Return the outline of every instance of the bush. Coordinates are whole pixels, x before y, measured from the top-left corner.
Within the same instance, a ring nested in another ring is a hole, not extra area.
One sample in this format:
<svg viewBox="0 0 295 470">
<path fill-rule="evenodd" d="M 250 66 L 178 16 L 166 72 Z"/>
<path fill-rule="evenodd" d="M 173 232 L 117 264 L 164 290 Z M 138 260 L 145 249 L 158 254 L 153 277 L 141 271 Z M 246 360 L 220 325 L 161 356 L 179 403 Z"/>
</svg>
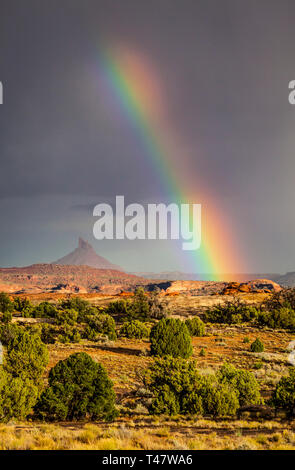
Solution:
<svg viewBox="0 0 295 470">
<path fill-rule="evenodd" d="M 25 317 L 26 316 L 33 311 L 34 307 L 33 306 L 29 300 L 25 298 L 23 299 L 20 297 L 16 297 L 13 299 L 14 309 L 15 310 L 21 313 L 21 315 Z"/>
<path fill-rule="evenodd" d="M 160 293 L 160 289 L 155 289 L 148 297 L 142 287 L 138 287 L 135 291 L 133 299 L 128 301 L 122 300 L 110 303 L 107 310 L 107 313 L 121 315 L 119 316 L 128 321 L 136 320 L 145 321 L 152 319 L 161 319 L 167 317 L 167 302 Z"/>
<path fill-rule="evenodd" d="M 161 293 L 160 289 L 157 286 L 150 294 L 148 299 L 149 311 L 149 318 L 152 319 L 157 319 L 159 320 L 163 318 L 166 318 L 168 314 L 168 303 Z"/>
<path fill-rule="evenodd" d="M 97 309 L 91 306 L 89 302 L 79 297 L 73 297 L 73 298 L 62 301 L 60 305 L 62 309 L 67 309 L 74 310 L 79 313 L 78 314 L 77 321 L 80 322 L 84 322 L 87 315 L 97 313 Z"/>
<path fill-rule="evenodd" d="M 11 311 L 7 311 L 1 314 L 1 322 L 5 324 L 7 324 L 11 322 L 12 320 L 12 315 Z"/>
<path fill-rule="evenodd" d="M 287 411 L 288 414 L 294 416 L 295 406 L 295 367 L 291 367 L 289 370 L 289 375 L 286 377 L 282 377 L 276 386 L 276 388 L 273 392 L 271 400 L 271 404 L 277 409 L 281 408 Z"/>
<path fill-rule="evenodd" d="M 117 336 L 116 337 L 115 322 L 114 320 L 110 315 L 106 314 L 98 314 L 96 315 L 87 317 L 87 320 L 89 327 L 97 333 L 107 336 L 110 340 L 116 340 Z"/>
<path fill-rule="evenodd" d="M 6 324 L 0 327 L 0 340 L 3 345 L 8 346 L 9 342 L 13 340 L 22 330 L 20 327 L 15 324 Z"/>
<path fill-rule="evenodd" d="M 205 326 L 201 319 L 198 317 L 194 317 L 194 318 L 185 320 L 185 323 L 191 336 L 200 337 L 204 336 L 205 332 Z"/>
<path fill-rule="evenodd" d="M 282 307 L 269 311 L 264 311 L 260 312 L 258 316 L 257 323 L 262 326 L 267 326 L 267 327 L 276 329 L 277 328 L 295 330 L 295 311 L 289 307 Z"/>
<path fill-rule="evenodd" d="M 20 377 L 13 377 L 9 374 L 1 367 L 0 370 L 0 422 L 8 422 L 10 419 L 15 418 L 21 420 L 25 419 L 26 417 L 31 411 L 36 402 L 38 394 L 38 389 L 32 382 L 27 379 L 22 380 Z"/>
<path fill-rule="evenodd" d="M 50 325 L 46 324 L 43 324 L 41 327 L 41 331 L 40 335 L 41 339 L 44 344 L 54 344 L 56 340 L 56 333 L 57 333 L 54 327 Z"/>
<path fill-rule="evenodd" d="M 157 358 L 149 368 L 144 376 L 144 383 L 153 395 L 153 399 L 149 410 L 151 414 L 167 414 L 171 415 L 181 413 L 187 408 L 184 403 L 186 399 L 192 395 L 195 383 L 198 379 L 198 374 L 195 368 L 195 363 L 179 358 L 166 357 L 168 358 Z M 202 405 L 200 402 L 195 412 L 199 414 L 202 410 Z"/>
<path fill-rule="evenodd" d="M 151 330 L 150 336 L 151 346 L 151 354 L 155 356 L 160 356 L 162 357 L 167 356 L 187 358 L 192 355 L 192 349 L 191 338 L 187 327 L 184 322 L 178 319 L 169 318 L 160 320 Z"/>
<path fill-rule="evenodd" d="M 156 359 L 147 371 L 144 377 L 145 386 L 152 392 L 153 398 L 149 410 L 150 414 L 167 414 L 172 415 L 179 414 L 209 414 L 215 416 L 223 416 L 235 414 L 239 404 L 237 396 L 234 389 L 229 385 L 225 383 L 219 383 L 215 375 L 207 376 L 201 376 L 195 368 L 195 363 L 184 359 L 168 357 L 164 359 L 160 358 Z"/>
<path fill-rule="evenodd" d="M 131 303 L 132 302 L 124 300 L 115 301 L 110 303 L 107 308 L 106 312 L 111 315 L 118 315 L 124 317 L 122 318 L 127 318 L 129 315 L 129 310 Z"/>
<path fill-rule="evenodd" d="M 289 289 L 284 289 L 279 292 L 275 292 L 264 304 L 264 310 L 267 311 L 279 310 L 281 307 L 285 307 L 291 309 L 291 310 L 295 310 L 295 288 L 287 288 Z"/>
<path fill-rule="evenodd" d="M 62 343 L 79 343 L 81 340 L 81 336 L 79 331 L 77 328 L 69 326 L 70 325 L 65 325 L 62 330 L 61 332 L 58 336 L 58 341 Z"/>
<path fill-rule="evenodd" d="M 255 338 L 257 339 L 250 345 L 250 351 L 253 352 L 263 352 L 264 350 L 264 345 L 260 339 L 259 338 Z"/>
<path fill-rule="evenodd" d="M 83 336 L 86 339 L 90 341 L 94 341 L 94 342 L 98 340 L 99 338 L 99 334 L 92 328 L 88 325 L 84 331 Z"/>
<path fill-rule="evenodd" d="M 117 413 L 115 407 L 115 394 L 113 390 L 113 384 L 109 379 L 106 371 L 102 365 L 95 362 L 87 353 L 74 353 L 66 359 L 58 362 L 50 371 L 49 376 L 49 386 L 42 394 L 35 408 L 37 416 L 43 419 L 52 421 L 61 420 L 78 420 L 85 419 L 94 420 L 99 419 L 110 420 L 114 418 Z"/>
<path fill-rule="evenodd" d="M 73 326 L 77 322 L 78 316 L 78 312 L 73 309 L 64 309 L 66 310 L 61 310 L 57 311 L 56 317 L 56 323 L 59 325 L 66 325 Z"/>
<path fill-rule="evenodd" d="M 20 377 L 24 380 L 27 378 L 37 384 L 43 373 L 48 362 L 48 352 L 46 347 L 37 334 L 32 334 L 26 331 L 19 331 L 11 340 L 8 344 L 6 361 L 5 366 L 6 370 L 14 377 Z"/>
<path fill-rule="evenodd" d="M 128 320 L 136 320 L 134 319 L 143 320 L 148 320 L 150 317 L 150 306 L 147 297 L 143 288 L 139 286 L 135 291 L 133 300 L 130 305 L 128 313 Z"/>
<path fill-rule="evenodd" d="M 237 410 L 239 407 L 239 403 L 237 395 L 235 390 L 226 383 L 211 382 L 207 378 L 207 385 L 205 380 L 205 385 L 202 391 L 202 398 L 203 402 L 204 414 L 208 414 L 216 417 L 219 416 L 228 416 L 235 415 Z"/>
<path fill-rule="evenodd" d="M 213 323 L 238 324 L 255 320 L 258 317 L 259 311 L 255 306 L 252 306 L 242 302 L 238 299 L 232 301 L 226 301 L 225 303 L 214 306 L 206 311 L 205 316 L 205 321 Z"/>
<path fill-rule="evenodd" d="M 252 404 L 258 404 L 262 403 L 260 392 L 260 388 L 258 383 L 254 375 L 249 371 L 242 369 L 237 369 L 232 365 L 225 363 L 221 368 L 218 374 L 218 378 L 220 383 L 225 383 L 231 386 L 235 391 L 237 395 L 239 402 L 239 406 L 242 406 Z"/>
<path fill-rule="evenodd" d="M 58 311 L 54 305 L 48 302 L 41 302 L 39 305 L 32 310 L 31 314 L 33 318 L 54 318 L 58 315 Z"/>
<path fill-rule="evenodd" d="M 139 339 L 144 338 L 148 338 L 150 333 L 150 329 L 142 322 L 141 323 L 138 319 L 133 321 L 124 323 L 120 330 L 120 335 L 131 339 L 134 338 Z"/>
<path fill-rule="evenodd" d="M 1 313 L 12 312 L 14 307 L 14 305 L 10 298 L 6 293 L 2 292 L 1 294 L 0 292 L 0 311 Z"/>
</svg>

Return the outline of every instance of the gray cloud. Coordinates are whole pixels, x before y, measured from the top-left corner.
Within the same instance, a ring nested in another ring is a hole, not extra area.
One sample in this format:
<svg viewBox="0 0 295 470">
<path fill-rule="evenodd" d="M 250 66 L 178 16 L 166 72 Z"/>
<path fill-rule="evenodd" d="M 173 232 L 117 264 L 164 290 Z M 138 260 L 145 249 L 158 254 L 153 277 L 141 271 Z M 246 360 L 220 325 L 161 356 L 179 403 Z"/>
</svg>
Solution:
<svg viewBox="0 0 295 470">
<path fill-rule="evenodd" d="M 282 271 L 295 269 L 295 261 L 292 257 L 295 223 L 292 215 L 294 204 L 294 140 L 295 110 L 288 103 L 288 82 L 295 78 L 293 61 L 295 34 L 293 22 L 295 3 L 287 0 L 250 0 L 246 2 L 233 0 L 152 0 L 148 2 L 103 0 L 38 0 L 2 0 L 0 23 L 0 80 L 4 83 L 5 102 L 0 108 L 1 209 L 0 264 L 16 264 L 56 257 L 57 246 L 66 249 L 68 241 L 83 231 L 90 236 L 92 219 L 86 215 L 93 201 L 103 197 L 106 202 L 123 193 L 130 202 L 166 197 L 157 173 L 145 155 L 130 126 L 106 105 L 104 91 L 100 85 L 98 51 L 102 38 L 127 43 L 137 48 L 152 61 L 162 83 L 171 121 L 190 155 L 190 168 L 212 189 L 224 211 L 230 213 L 234 228 L 240 239 L 241 250 L 246 254 L 253 271 Z M 111 246 L 104 244 L 102 248 L 113 257 L 111 261 L 132 268 L 149 265 L 152 256 L 156 269 L 180 268 L 177 259 L 172 260 L 169 247 L 165 256 L 153 256 L 158 248 L 152 244 L 146 244 L 146 254 L 138 261 L 140 245 L 126 246 L 114 242 Z M 45 242 L 54 238 L 56 242 L 45 249 Z M 20 198 L 24 201 L 21 215 L 18 210 Z M 15 223 L 15 213 L 22 220 L 21 225 Z M 44 222 L 44 212 L 46 205 L 50 208 Z"/>
</svg>

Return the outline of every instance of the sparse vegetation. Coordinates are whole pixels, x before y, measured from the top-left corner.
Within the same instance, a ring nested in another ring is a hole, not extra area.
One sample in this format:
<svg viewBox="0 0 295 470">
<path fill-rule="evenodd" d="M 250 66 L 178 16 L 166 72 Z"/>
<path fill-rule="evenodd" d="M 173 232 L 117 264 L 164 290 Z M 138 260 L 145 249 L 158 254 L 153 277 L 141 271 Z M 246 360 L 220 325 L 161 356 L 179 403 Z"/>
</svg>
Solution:
<svg viewBox="0 0 295 470">
<path fill-rule="evenodd" d="M 293 392 L 294 373 L 288 366 L 289 343 L 294 339 L 292 332 L 293 292 L 273 295 L 261 305 L 246 294 L 241 295 L 242 300 L 229 301 L 213 307 L 220 300 L 210 296 L 206 309 L 191 306 L 205 304 L 204 298 L 194 297 L 190 299 L 183 295 L 173 297 L 165 296 L 159 292 L 147 293 L 141 290 L 134 296 L 125 294 L 128 301 L 118 296 L 116 302 L 102 299 L 94 304 L 75 296 L 59 301 L 56 295 L 49 303 L 47 294 L 42 302 L 18 296 L 12 301 L 13 322 L 6 323 L 0 322 L 0 337 L 4 352 L 4 366 L 0 366 L 0 422 L 29 419 L 24 426 L 31 426 L 30 438 L 24 433 L 29 443 L 24 444 L 18 431 L 14 438 L 0 440 L 0 447 L 32 448 L 64 448 L 65 442 L 50 438 L 38 437 L 36 429 L 43 429 L 39 420 L 51 421 L 62 420 L 70 421 L 110 419 L 118 413 L 99 412 L 95 415 L 77 398 L 83 385 L 59 386 L 62 381 L 47 382 L 49 366 L 45 372 L 46 361 L 39 361 L 40 353 L 29 355 L 36 349 L 20 339 L 25 333 L 31 338 L 37 338 L 41 350 L 47 344 L 52 368 L 70 358 L 70 354 L 89 353 L 96 364 L 100 363 L 111 378 L 118 396 L 118 405 L 121 415 L 110 428 L 116 437 L 103 437 L 102 422 L 97 425 L 95 437 L 83 426 L 71 431 L 78 439 L 68 437 L 67 448 L 99 448 L 105 444 L 110 448 L 140 446 L 151 449 L 158 443 L 159 448 L 179 448 L 179 444 L 174 444 L 176 429 L 188 427 L 182 437 L 176 437 L 187 449 L 249 446 L 255 448 L 295 447 L 288 439 L 293 439 L 289 424 L 283 420 L 285 415 L 291 416 L 295 407 Z M 257 337 L 267 351 L 259 357 L 248 352 Z M 145 422 L 143 428 L 150 438 L 141 440 L 139 431 L 129 440 L 136 415 L 136 430 Z M 13 370 L 10 357 L 12 341 L 19 343 Z M 153 332 L 150 339 L 152 355 L 164 355 L 160 358 L 151 357 L 147 340 L 150 326 Z M 238 436 L 239 427 L 250 430 L 251 437 Z M 122 422 L 127 429 L 121 434 L 114 429 Z M 46 426 L 54 432 L 62 432 L 58 424 Z M 82 406 L 72 413 L 72 404 L 79 402 Z M 280 415 L 272 422 L 274 409 L 280 410 Z M 144 376 L 144 388 L 141 379 L 144 370 L 148 370 L 149 378 Z M 213 444 L 209 439 L 215 428 L 217 433 Z M 168 310 L 179 317 L 166 318 Z M 196 431 L 201 427 L 205 433 L 203 437 Z M 236 415 L 246 418 L 243 422 L 236 420 Z M 260 392 L 269 406 L 263 405 Z M 215 312 L 209 321 L 208 312 Z M 221 312 L 227 312 L 223 322 Z M 32 361 L 25 361 L 25 357 L 33 357 Z M 192 354 L 195 364 L 189 359 Z M 265 409 L 270 416 L 263 415 Z M 28 424 L 32 418 L 35 424 Z"/>
</svg>

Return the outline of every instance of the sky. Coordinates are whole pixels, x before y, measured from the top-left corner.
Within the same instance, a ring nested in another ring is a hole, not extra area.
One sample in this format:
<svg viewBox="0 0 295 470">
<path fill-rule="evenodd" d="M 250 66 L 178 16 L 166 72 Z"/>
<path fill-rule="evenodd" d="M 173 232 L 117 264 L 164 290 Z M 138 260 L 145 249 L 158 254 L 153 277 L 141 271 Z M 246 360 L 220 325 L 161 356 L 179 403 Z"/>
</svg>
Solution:
<svg viewBox="0 0 295 470">
<path fill-rule="evenodd" d="M 235 240 L 241 260 L 234 268 L 239 272 L 279 272 L 294 271 L 295 205 L 294 177 L 295 169 L 295 107 L 288 102 L 288 83 L 295 78 L 294 54 L 295 34 L 295 3 L 291 0 L 163 0 L 139 1 L 135 0 L 0 0 L 0 78 L 4 91 L 4 102 L 0 107 L 0 266 L 20 266 L 56 260 L 76 247 L 79 235 L 91 242 L 98 253 L 130 272 L 197 271 L 199 266 L 190 264 L 179 246 L 165 240 L 96 240 L 93 236 L 93 207 L 100 202 L 114 203 L 115 195 L 124 195 L 127 203 L 172 202 L 162 186 L 157 169 L 145 155 L 128 121 L 108 102 L 107 91 L 102 82 L 101 52 L 105 46 L 121 45 L 143 59 L 149 66 L 159 89 L 151 98 L 163 108 L 168 127 L 177 142 L 178 167 L 189 173 L 192 180 L 201 181 L 228 222 L 227 230 Z"/>
</svg>

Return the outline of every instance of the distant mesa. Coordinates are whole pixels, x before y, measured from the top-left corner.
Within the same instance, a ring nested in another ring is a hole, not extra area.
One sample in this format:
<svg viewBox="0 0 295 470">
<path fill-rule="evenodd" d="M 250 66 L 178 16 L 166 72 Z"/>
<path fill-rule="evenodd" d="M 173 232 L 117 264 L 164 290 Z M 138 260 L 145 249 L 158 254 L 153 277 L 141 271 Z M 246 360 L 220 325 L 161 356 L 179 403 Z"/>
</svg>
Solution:
<svg viewBox="0 0 295 470">
<path fill-rule="evenodd" d="M 76 249 L 65 256 L 50 264 L 61 265 L 78 265 L 82 266 L 84 265 L 100 269 L 116 270 L 124 272 L 124 270 L 119 266 L 113 264 L 103 257 L 97 254 L 93 248 L 90 243 L 79 237 L 78 247 Z"/>
</svg>

